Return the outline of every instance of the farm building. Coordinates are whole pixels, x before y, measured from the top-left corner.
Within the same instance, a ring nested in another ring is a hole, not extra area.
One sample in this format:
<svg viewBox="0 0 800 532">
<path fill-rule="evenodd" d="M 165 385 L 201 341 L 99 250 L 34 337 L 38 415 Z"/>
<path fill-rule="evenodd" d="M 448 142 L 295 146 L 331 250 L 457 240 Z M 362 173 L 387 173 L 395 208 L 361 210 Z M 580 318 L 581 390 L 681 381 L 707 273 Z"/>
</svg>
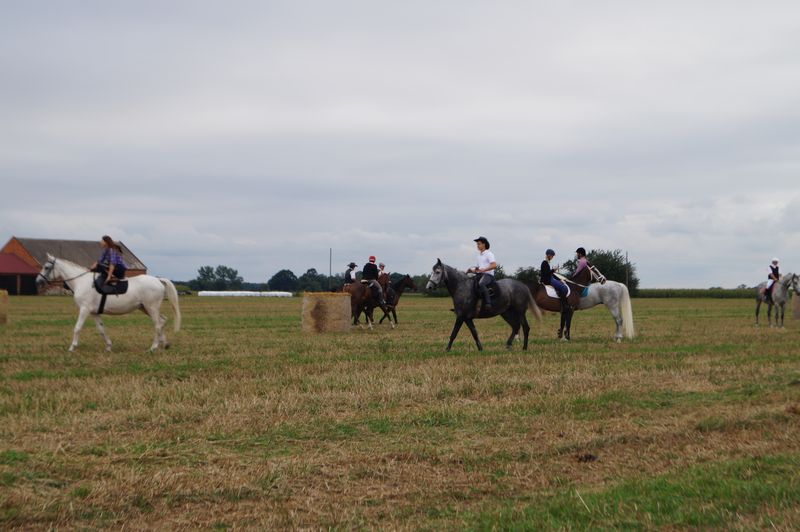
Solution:
<svg viewBox="0 0 800 532">
<path fill-rule="evenodd" d="M 48 252 L 52 255 L 88 267 L 97 260 L 100 254 L 99 239 L 89 241 L 77 240 L 45 239 L 12 237 L 0 250 L 0 279 L 0 288 L 8 290 L 10 294 L 36 294 L 35 278 L 45 262 Z M 147 273 L 147 268 L 132 252 L 124 243 L 119 242 L 123 252 L 123 257 L 128 267 L 127 273 L 128 277 Z M 7 282 L 14 284 L 14 291 L 6 286 Z M 20 263 L 31 268 L 26 269 Z"/>
<path fill-rule="evenodd" d="M 37 293 L 37 288 L 35 283 L 38 270 L 25 262 L 15 255 L 10 253 L 0 253 L 0 290 L 6 290 L 9 295 L 32 295 Z"/>
</svg>

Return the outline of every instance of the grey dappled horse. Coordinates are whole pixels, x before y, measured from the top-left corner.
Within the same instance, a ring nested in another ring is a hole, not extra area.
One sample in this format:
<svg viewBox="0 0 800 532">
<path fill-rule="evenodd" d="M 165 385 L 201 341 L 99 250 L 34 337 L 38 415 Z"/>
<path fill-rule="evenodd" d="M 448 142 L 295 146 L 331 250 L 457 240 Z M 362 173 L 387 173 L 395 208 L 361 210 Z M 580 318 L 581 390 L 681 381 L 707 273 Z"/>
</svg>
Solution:
<svg viewBox="0 0 800 532">
<path fill-rule="evenodd" d="M 472 335 L 479 351 L 483 349 L 473 322 L 474 318 L 487 318 L 500 315 L 511 326 L 512 331 L 506 343 L 507 348 L 511 348 L 513 340 L 521 327 L 523 332 L 523 349 L 527 349 L 530 328 L 526 318 L 526 311 L 530 308 L 538 322 L 541 318 L 541 311 L 536 305 L 527 286 L 517 280 L 507 279 L 496 281 L 495 293 L 492 298 L 491 312 L 480 312 L 480 298 L 476 292 L 474 278 L 452 267 L 442 263 L 439 258 L 433 267 L 430 278 L 426 286 L 427 291 L 444 285 L 452 297 L 456 319 L 446 350 L 449 351 L 461 327 L 465 322 Z"/>
<path fill-rule="evenodd" d="M 767 282 L 761 283 L 756 289 L 756 299 L 757 303 L 755 311 L 755 317 L 756 325 L 759 325 L 759 311 L 762 303 L 766 303 L 768 307 L 768 324 L 772 327 L 772 310 L 773 306 L 777 307 L 775 313 L 775 326 L 783 327 L 784 321 L 785 305 L 789 298 L 790 288 L 795 291 L 796 297 L 800 296 L 800 276 L 797 274 L 787 273 L 774 283 L 772 290 L 772 301 L 767 300 L 765 292 Z"/>
</svg>

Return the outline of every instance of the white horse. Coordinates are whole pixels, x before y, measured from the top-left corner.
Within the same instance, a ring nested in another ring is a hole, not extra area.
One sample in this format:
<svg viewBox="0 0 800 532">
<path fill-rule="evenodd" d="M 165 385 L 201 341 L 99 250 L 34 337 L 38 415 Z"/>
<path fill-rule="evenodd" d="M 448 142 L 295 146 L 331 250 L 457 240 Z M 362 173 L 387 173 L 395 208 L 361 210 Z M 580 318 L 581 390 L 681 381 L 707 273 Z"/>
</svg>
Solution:
<svg viewBox="0 0 800 532">
<path fill-rule="evenodd" d="M 616 323 L 615 340 L 619 342 L 623 336 L 631 340 L 635 335 L 631 302 L 628 289 L 625 284 L 605 279 L 592 268 L 592 282 L 588 286 L 588 294 L 580 298 L 578 310 L 585 310 L 603 303 L 610 312 Z"/>
<path fill-rule="evenodd" d="M 755 325 L 759 326 L 759 312 L 762 302 L 767 304 L 768 308 L 768 324 L 772 327 L 772 313 L 773 305 L 776 306 L 775 315 L 775 326 L 784 327 L 784 321 L 785 305 L 789 298 L 792 289 L 794 289 L 796 296 L 800 295 L 800 277 L 798 274 L 788 273 L 781 276 L 780 279 L 773 284 L 771 301 L 766 299 L 766 282 L 762 282 L 756 289 L 756 299 L 757 303 L 755 311 Z"/>
<path fill-rule="evenodd" d="M 160 346 L 168 348 L 169 344 L 164 333 L 166 318 L 160 314 L 160 306 L 166 295 L 175 313 L 174 331 L 180 331 L 181 318 L 177 292 L 171 280 L 145 275 L 141 275 L 128 278 L 129 285 L 126 293 L 119 295 L 108 295 L 104 309 L 106 314 L 119 315 L 139 309 L 152 319 L 155 329 L 155 336 L 149 351 L 154 351 Z M 111 350 L 112 343 L 105 331 L 103 323 L 98 312 L 102 296 L 94 288 L 94 276 L 89 269 L 66 260 L 47 254 L 47 260 L 37 278 L 37 282 L 40 286 L 53 281 L 63 281 L 74 292 L 74 299 L 79 311 L 69 351 L 73 351 L 78 344 L 79 333 L 85 321 L 90 315 L 94 318 L 97 328 L 105 343 L 107 352 Z"/>
</svg>

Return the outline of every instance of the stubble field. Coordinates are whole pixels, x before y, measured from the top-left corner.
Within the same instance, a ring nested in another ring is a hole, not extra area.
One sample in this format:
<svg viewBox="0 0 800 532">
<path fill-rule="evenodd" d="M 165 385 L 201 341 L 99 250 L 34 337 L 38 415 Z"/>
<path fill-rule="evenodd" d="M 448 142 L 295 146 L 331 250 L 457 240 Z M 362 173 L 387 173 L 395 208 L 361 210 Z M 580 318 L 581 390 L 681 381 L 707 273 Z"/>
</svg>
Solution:
<svg viewBox="0 0 800 532">
<path fill-rule="evenodd" d="M 144 314 L 104 319 L 115 349 L 107 354 L 90 320 L 75 353 L 66 353 L 76 313 L 71 298 L 12 296 L 10 323 L 0 328 L 0 527 L 6 529 L 90 528 L 178 529 L 374 528 L 403 529 L 773 528 L 800 529 L 800 323 L 788 320 L 784 330 L 752 326 L 753 305 L 747 300 L 632 300 L 638 338 L 618 344 L 611 341 L 614 322 L 603 307 L 576 314 L 571 344 L 554 341 L 557 315 L 533 323 L 530 351 L 504 350 L 508 327 L 499 319 L 476 322 L 486 350 L 478 353 L 465 327 L 450 354 L 443 351 L 453 322 L 449 299 L 405 296 L 399 308 L 400 327 L 322 335 L 304 334 L 300 328 L 301 299 L 182 298 L 183 330 L 167 333 L 173 348 L 151 354 L 152 328 Z"/>
</svg>

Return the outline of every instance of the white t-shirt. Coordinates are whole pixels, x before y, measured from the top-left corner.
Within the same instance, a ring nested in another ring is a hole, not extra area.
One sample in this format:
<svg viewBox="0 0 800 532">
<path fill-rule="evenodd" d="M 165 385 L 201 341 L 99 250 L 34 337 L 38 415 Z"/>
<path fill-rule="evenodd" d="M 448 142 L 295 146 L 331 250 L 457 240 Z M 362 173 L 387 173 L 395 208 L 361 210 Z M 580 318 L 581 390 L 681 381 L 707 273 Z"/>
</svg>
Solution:
<svg viewBox="0 0 800 532">
<path fill-rule="evenodd" d="M 478 268 L 483 269 L 488 268 L 492 262 L 496 262 L 494 254 L 489 250 L 485 250 L 478 255 L 477 264 Z M 495 270 L 484 271 L 479 273 L 485 273 L 491 275 L 495 275 Z"/>
</svg>

